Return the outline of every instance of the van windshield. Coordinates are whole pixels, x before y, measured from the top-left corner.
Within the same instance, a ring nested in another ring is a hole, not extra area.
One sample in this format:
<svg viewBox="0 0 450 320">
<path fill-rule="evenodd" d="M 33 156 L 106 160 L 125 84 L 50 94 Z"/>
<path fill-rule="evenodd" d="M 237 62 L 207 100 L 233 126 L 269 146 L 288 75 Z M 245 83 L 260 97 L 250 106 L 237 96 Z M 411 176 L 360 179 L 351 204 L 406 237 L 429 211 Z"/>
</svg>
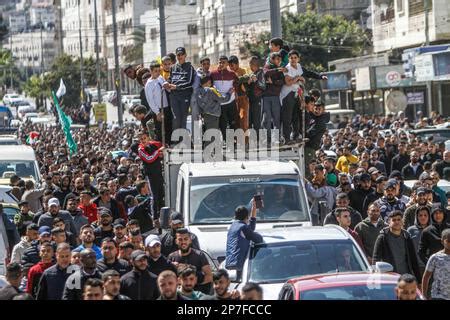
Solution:
<svg viewBox="0 0 450 320">
<path fill-rule="evenodd" d="M 0 160 L 0 179 L 8 179 L 15 174 L 22 178 L 27 178 L 28 180 L 31 176 L 36 182 L 38 180 L 37 177 L 35 165 L 34 161 L 26 161 L 4 160 Z"/>
<path fill-rule="evenodd" d="M 254 177 L 248 176 L 212 177 L 192 178 L 190 197 L 190 224 L 206 224 L 229 223 L 233 220 L 235 208 L 240 205 L 246 205 L 250 210 L 252 198 L 257 194 L 261 194 L 264 206 L 258 213 L 258 222 L 286 222 L 309 221 L 309 217 L 307 211 L 306 200 L 302 194 L 300 184 L 296 175 L 292 175 L 280 176 L 272 176 Z"/>
</svg>

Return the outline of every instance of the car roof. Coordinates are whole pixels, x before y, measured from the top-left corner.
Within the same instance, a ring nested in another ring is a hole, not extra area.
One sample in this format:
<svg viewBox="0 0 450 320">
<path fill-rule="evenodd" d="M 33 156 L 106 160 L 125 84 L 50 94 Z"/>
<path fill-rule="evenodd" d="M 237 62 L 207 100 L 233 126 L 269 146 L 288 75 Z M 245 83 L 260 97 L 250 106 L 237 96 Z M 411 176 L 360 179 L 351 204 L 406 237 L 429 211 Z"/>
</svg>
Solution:
<svg viewBox="0 0 450 320">
<path fill-rule="evenodd" d="M 287 283 L 291 284 L 299 291 L 306 291 L 319 288 L 329 287 L 333 287 L 341 285 L 366 285 L 370 283 L 396 284 L 400 275 L 395 273 L 381 273 L 359 272 L 344 272 L 342 273 L 325 274 L 305 276 L 288 280 Z"/>
<path fill-rule="evenodd" d="M 295 227 L 275 228 L 267 230 L 261 230 L 260 233 L 264 239 L 264 243 L 268 244 L 272 244 L 295 241 L 309 241 L 332 240 L 349 240 L 351 236 L 343 229 L 337 226 L 333 225 L 326 225 L 328 226 L 299 227 Z"/>
<path fill-rule="evenodd" d="M 299 170 L 295 163 L 291 162 L 282 162 L 266 160 L 264 161 L 232 161 L 218 162 L 196 163 L 189 163 L 183 164 L 180 170 L 186 170 L 191 176 L 196 177 L 219 176 L 253 175 L 266 175 L 270 172 L 270 175 L 283 174 L 298 174 Z"/>
<path fill-rule="evenodd" d="M 34 151 L 31 146 L 19 145 L 1 145 L 0 148 L 0 160 L 28 160 L 32 161 L 35 160 L 35 155 Z"/>
</svg>

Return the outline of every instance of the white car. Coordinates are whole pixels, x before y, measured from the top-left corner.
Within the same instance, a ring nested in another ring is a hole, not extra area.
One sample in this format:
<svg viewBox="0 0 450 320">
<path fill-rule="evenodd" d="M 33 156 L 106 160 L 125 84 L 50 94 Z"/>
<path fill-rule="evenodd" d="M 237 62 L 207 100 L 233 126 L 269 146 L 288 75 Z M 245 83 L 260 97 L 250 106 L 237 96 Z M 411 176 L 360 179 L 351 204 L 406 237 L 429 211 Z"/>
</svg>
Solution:
<svg viewBox="0 0 450 320">
<path fill-rule="evenodd" d="M 21 143 L 21 141 L 16 137 L 18 136 L 12 135 L 0 135 L 0 145 L 20 145 Z"/>
<path fill-rule="evenodd" d="M 322 227 L 310 227 L 264 230 L 260 232 L 265 242 L 256 244 L 252 243 L 243 267 L 242 278 L 236 283 L 236 270 L 228 270 L 230 278 L 234 285 L 234 289 L 241 289 L 246 283 L 253 282 L 262 286 L 264 300 L 276 300 L 282 287 L 287 280 L 302 276 L 328 273 L 345 272 L 371 272 L 375 270 L 369 263 L 363 251 L 351 235 L 339 226 L 329 225 Z M 392 271 L 392 266 L 388 264 L 376 266 L 380 271 L 385 272 Z M 343 257 L 349 257 L 348 261 Z"/>
<path fill-rule="evenodd" d="M 3 98 L 3 102 L 8 105 L 16 101 L 24 100 L 22 99 L 24 98 L 17 94 L 6 94 Z"/>
<path fill-rule="evenodd" d="M 25 113 L 22 118 L 23 122 L 27 122 L 25 121 L 30 120 L 34 118 L 35 119 L 39 119 L 39 117 L 38 113 L 32 112 L 28 112 L 30 113 Z"/>
</svg>

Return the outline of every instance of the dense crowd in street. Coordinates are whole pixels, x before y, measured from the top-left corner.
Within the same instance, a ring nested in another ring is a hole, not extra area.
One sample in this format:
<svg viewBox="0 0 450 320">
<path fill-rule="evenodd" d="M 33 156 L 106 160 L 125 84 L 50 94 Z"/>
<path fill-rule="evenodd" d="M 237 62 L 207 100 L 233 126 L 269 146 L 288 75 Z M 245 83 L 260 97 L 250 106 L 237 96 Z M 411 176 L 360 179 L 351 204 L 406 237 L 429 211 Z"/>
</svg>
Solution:
<svg viewBox="0 0 450 320">
<path fill-rule="evenodd" d="M 259 284 L 247 283 L 241 291 L 230 289 L 230 277 L 225 269 L 215 270 L 200 247 L 196 235 L 185 228 L 182 215 L 172 209 L 168 229 L 161 228 L 159 216 L 164 205 L 163 150 L 162 136 L 169 137 L 174 129 L 186 128 L 189 109 L 194 120 L 202 119 L 204 130 L 219 129 L 225 137 L 225 129 L 279 129 L 282 136 L 270 138 L 284 144 L 299 143 L 305 138 L 306 177 L 304 183 L 310 204 L 313 225 L 337 224 L 350 233 L 360 245 L 371 263 L 382 261 L 390 263 L 396 273 L 403 275 L 397 288 L 398 299 L 408 296 L 405 287 L 414 284 L 430 299 L 450 299 L 450 228 L 447 195 L 438 185 L 441 179 L 450 180 L 450 152 L 432 139 L 423 140 L 409 133 L 409 129 L 444 123 L 446 119 L 435 113 L 428 118 L 406 119 L 404 113 L 385 115 L 359 115 L 351 119 L 341 119 L 337 130 L 332 136 L 325 125 L 331 120 L 319 90 L 306 91 L 305 84 L 308 78 L 327 80 L 326 76 L 308 70 L 300 65 L 300 54 L 294 50 L 286 50 L 281 39 L 271 39 L 271 52 L 266 62 L 254 57 L 250 61 L 250 74 L 241 67 L 237 57 L 219 57 L 217 70 L 210 70 L 211 59 L 203 58 L 197 71 L 187 60 L 185 48 L 177 48 L 176 52 L 149 66 L 125 66 L 123 72 L 142 86 L 141 104 L 129 110 L 140 124 L 127 123 L 122 127 L 116 126 L 79 129 L 73 133 L 79 152 L 71 155 L 66 147 L 65 136 L 59 127 L 26 124 L 19 129 L 19 136 L 24 144 L 30 132 L 38 132 L 39 136 L 33 145 L 44 182 L 40 185 L 13 176 L 10 180 L 13 193 L 19 201 L 20 211 L 10 223 L 0 207 L 3 222 L 1 232 L 10 254 L 6 277 L 9 285 L 0 290 L 0 299 L 74 300 L 237 299 L 263 299 Z M 238 261 L 248 248 L 248 242 L 260 239 L 254 229 L 255 218 L 254 209 L 237 208 L 234 217 L 249 224 L 232 225 L 228 236 L 240 238 L 227 244 L 227 261 Z M 405 180 L 417 180 L 411 189 L 404 184 Z M 324 213 L 320 206 L 324 201 L 328 210 Z M 234 242 L 244 250 L 230 248 Z"/>
</svg>

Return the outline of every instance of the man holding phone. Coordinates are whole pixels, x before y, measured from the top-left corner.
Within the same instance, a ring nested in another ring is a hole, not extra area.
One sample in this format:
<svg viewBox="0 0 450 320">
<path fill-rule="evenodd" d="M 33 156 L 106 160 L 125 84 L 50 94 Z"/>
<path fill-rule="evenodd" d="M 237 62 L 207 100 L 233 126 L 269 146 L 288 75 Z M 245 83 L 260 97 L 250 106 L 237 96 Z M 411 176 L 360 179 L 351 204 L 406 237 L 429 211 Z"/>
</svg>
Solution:
<svg viewBox="0 0 450 320">
<path fill-rule="evenodd" d="M 237 270 L 237 278 L 240 279 L 242 274 L 243 267 L 248 250 L 250 246 L 250 241 L 257 243 L 263 242 L 263 238 L 259 233 L 255 232 L 257 207 L 262 207 L 261 195 L 256 195 L 251 203 L 251 216 L 249 219 L 249 211 L 244 205 L 238 206 L 235 210 L 235 219 L 232 223 L 228 231 L 227 238 L 226 257 L 225 268 L 229 270 Z"/>
</svg>

